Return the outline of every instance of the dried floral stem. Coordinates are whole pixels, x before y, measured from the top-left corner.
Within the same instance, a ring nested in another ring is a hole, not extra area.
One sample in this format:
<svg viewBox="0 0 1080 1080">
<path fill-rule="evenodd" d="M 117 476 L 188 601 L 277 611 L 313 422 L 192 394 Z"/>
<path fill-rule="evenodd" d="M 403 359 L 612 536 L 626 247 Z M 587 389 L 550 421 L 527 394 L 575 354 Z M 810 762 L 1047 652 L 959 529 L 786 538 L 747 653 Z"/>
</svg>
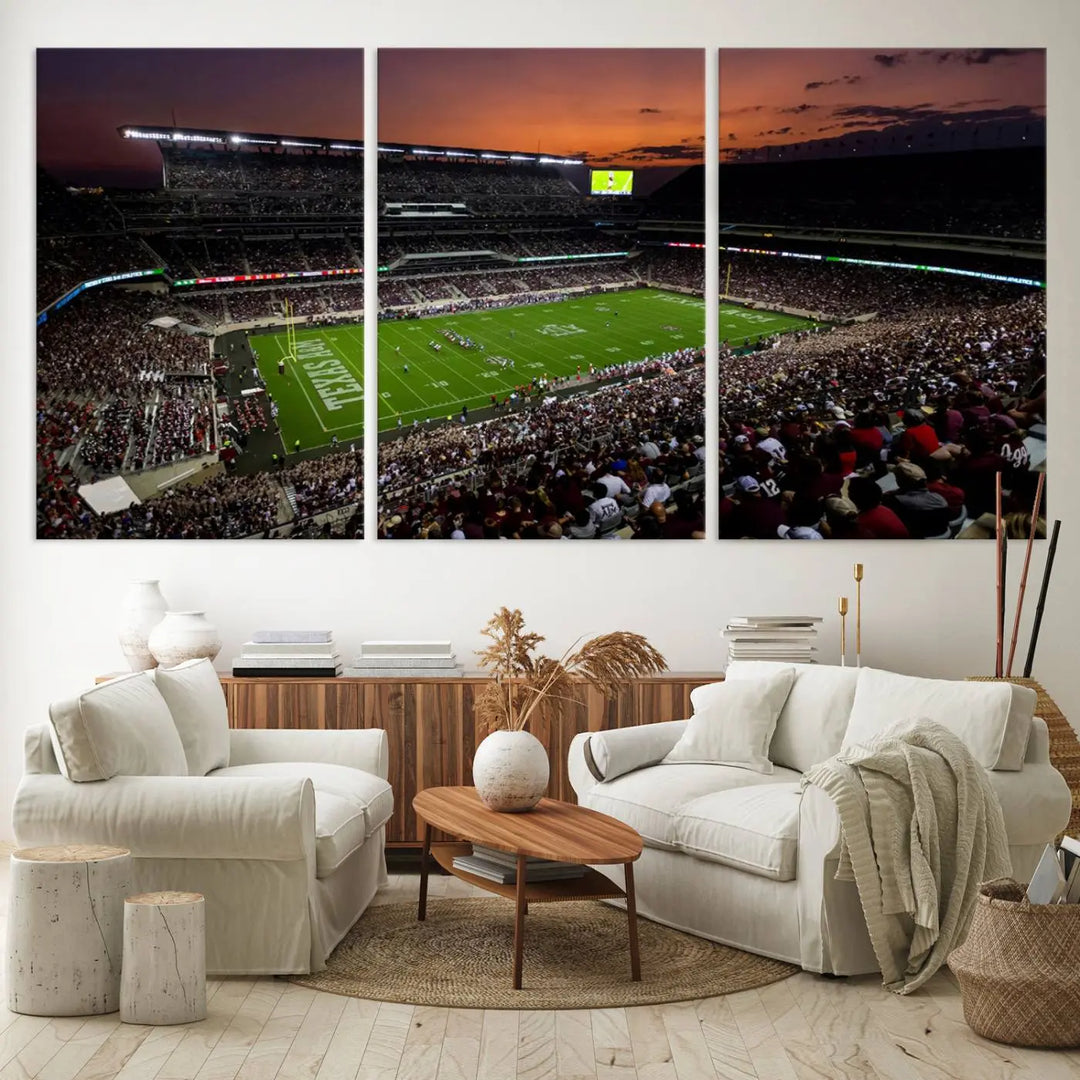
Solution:
<svg viewBox="0 0 1080 1080">
<path fill-rule="evenodd" d="M 577 700 L 569 692 L 575 677 L 583 679 L 607 697 L 631 678 L 655 673 L 665 668 L 666 660 L 641 635 L 625 632 L 614 632 L 591 639 L 582 644 L 580 637 L 556 660 L 535 652 L 544 637 L 525 631 L 523 613 L 503 607 L 494 615 L 482 631 L 493 643 L 478 654 L 480 666 L 491 672 L 493 681 L 481 692 L 476 704 L 477 717 L 490 729 L 524 730 L 530 719 L 558 713 Z"/>
</svg>

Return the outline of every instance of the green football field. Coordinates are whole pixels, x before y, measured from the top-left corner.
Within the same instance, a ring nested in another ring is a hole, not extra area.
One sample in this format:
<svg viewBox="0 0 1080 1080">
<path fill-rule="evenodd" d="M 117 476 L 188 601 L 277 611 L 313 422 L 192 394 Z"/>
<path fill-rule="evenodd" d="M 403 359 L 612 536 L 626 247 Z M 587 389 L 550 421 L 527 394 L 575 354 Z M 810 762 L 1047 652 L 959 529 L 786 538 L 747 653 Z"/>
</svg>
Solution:
<svg viewBox="0 0 1080 1080">
<path fill-rule="evenodd" d="M 587 373 L 590 365 L 597 369 L 704 343 L 704 301 L 698 298 L 652 288 L 612 294 L 599 294 L 525 306 L 385 322 L 379 326 L 379 430 L 459 415 L 463 406 L 473 410 L 490 405 L 493 393 L 501 401 L 517 387 L 541 376 L 554 380 Z M 297 329 L 297 361 L 288 363 L 285 375 L 278 375 L 278 361 L 288 353 L 285 333 L 253 337 L 263 378 L 279 409 L 283 445 L 291 452 L 298 438 L 302 451 L 329 444 L 334 436 L 345 444 L 363 435 L 363 329 L 361 325 Z M 813 325 L 808 319 L 721 304 L 719 337 L 737 346 L 771 334 Z M 472 346 L 458 344 L 442 331 L 471 340 Z"/>
<path fill-rule="evenodd" d="M 542 376 L 552 380 L 588 374 L 589 365 L 597 369 L 704 343 L 704 304 L 700 298 L 650 289 L 598 294 L 524 306 L 381 323 L 379 331 L 379 428 L 411 425 L 413 421 L 457 416 L 463 405 L 471 409 L 490 406 L 492 394 L 502 401 L 517 387 Z M 445 329 L 472 341 L 473 347 L 460 345 L 444 336 Z"/>
<path fill-rule="evenodd" d="M 296 330 L 297 359 L 286 363 L 285 375 L 279 374 L 278 362 L 289 353 L 285 333 L 261 335 L 252 338 L 251 343 L 258 355 L 258 366 L 268 391 L 279 406 L 278 422 L 284 447 L 291 453 L 298 439 L 302 451 L 330 444 L 335 436 L 344 444 L 361 438 L 363 433 L 363 326 L 359 324 Z"/>
</svg>

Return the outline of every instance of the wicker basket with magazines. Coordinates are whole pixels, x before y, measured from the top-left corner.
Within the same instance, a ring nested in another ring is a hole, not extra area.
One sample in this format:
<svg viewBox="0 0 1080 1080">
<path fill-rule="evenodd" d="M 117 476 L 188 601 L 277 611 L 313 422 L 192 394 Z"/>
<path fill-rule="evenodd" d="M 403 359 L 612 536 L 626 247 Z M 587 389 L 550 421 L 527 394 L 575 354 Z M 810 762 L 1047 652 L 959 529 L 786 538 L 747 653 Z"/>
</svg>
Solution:
<svg viewBox="0 0 1080 1080">
<path fill-rule="evenodd" d="M 965 943 L 950 954 L 948 961 L 961 986 L 965 1019 L 974 1031 L 988 1039 L 1013 1045 L 1048 1048 L 1080 1046 L 1080 904 L 1029 904 L 1024 886 L 1010 879 L 999 879 L 982 885 L 971 927 Z"/>
</svg>

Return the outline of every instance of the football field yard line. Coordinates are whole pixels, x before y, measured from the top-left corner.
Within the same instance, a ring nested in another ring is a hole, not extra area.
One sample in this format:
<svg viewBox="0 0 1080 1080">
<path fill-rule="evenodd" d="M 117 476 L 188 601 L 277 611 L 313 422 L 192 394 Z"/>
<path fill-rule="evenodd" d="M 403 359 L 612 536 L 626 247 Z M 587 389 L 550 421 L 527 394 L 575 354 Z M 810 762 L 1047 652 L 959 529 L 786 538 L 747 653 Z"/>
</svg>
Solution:
<svg viewBox="0 0 1080 1080">
<path fill-rule="evenodd" d="M 676 295 L 676 303 L 643 305 L 642 299 L 663 300 L 664 292 L 643 288 L 619 294 L 598 294 L 543 303 L 427 316 L 409 320 L 387 320 L 379 329 L 379 430 L 392 428 L 396 419 L 422 417 L 434 419 L 488 405 L 493 395 L 500 403 L 517 388 L 543 376 L 572 383 L 579 368 L 599 370 L 704 345 L 704 303 Z M 445 328 L 485 346 L 482 351 L 463 348 L 442 336 Z M 581 333 L 545 335 L 539 332 L 542 327 L 571 325 L 581 328 Z M 489 362 L 496 355 L 513 360 L 514 368 L 502 368 Z M 435 354 L 428 342 L 436 341 L 443 347 Z M 403 377 L 398 367 L 408 363 L 409 375 Z M 447 387 L 424 387 L 425 383 L 448 383 Z M 661 329 L 662 323 L 679 328 L 673 332 Z M 390 398 L 382 397 L 390 386 Z"/>
</svg>

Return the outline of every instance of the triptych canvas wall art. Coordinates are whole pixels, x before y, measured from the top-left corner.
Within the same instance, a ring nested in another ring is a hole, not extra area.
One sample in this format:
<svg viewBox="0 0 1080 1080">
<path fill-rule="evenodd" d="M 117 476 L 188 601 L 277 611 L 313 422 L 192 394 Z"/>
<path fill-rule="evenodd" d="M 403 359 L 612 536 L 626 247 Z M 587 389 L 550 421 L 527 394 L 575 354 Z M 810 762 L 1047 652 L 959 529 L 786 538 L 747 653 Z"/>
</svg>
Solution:
<svg viewBox="0 0 1080 1080">
<path fill-rule="evenodd" d="M 775 539 L 972 538 L 992 533 L 998 475 L 1010 532 L 1028 534 L 1037 478 L 1045 469 L 1045 51 L 1028 49 L 721 49 L 719 60 L 719 154 L 705 162 L 705 53 L 691 49 L 379 49 L 378 126 L 366 143 L 377 159 L 377 259 L 364 264 L 363 50 L 41 50 L 38 55 L 38 535 L 42 538 L 352 538 L 364 536 L 364 473 L 378 489 L 368 537 L 390 539 Z M 364 272 L 377 278 L 377 385 L 364 385 Z M 715 177 L 719 232 L 706 238 L 706 170 Z M 364 462 L 366 395 L 376 394 L 374 454 Z M 705 349 L 706 310 L 719 309 L 717 350 Z M 718 288 L 706 292 L 706 257 L 716 257 Z M 708 410 L 715 410 L 717 439 L 705 436 Z"/>
</svg>

